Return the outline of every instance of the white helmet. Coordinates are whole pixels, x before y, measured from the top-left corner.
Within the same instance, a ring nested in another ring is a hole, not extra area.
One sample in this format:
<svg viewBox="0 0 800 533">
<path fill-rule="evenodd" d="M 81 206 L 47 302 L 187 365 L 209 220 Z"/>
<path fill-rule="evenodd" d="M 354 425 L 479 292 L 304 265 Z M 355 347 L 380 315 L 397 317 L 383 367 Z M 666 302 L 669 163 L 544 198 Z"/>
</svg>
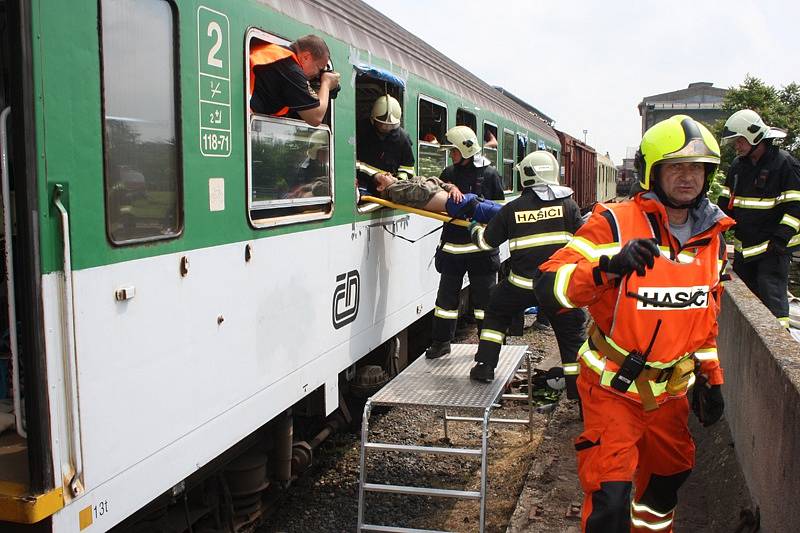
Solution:
<svg viewBox="0 0 800 533">
<path fill-rule="evenodd" d="M 749 144 L 755 146 L 765 139 L 786 137 L 786 132 L 779 129 L 767 126 L 755 111 L 748 109 L 744 109 L 736 112 L 728 118 L 725 124 L 722 135 L 722 142 L 727 143 L 739 136 L 745 137 Z"/>
<path fill-rule="evenodd" d="M 371 120 L 377 123 L 394 126 L 399 126 L 402 114 L 402 110 L 398 101 L 390 95 L 386 94 L 377 98 L 373 104 L 371 114 Z"/>
<path fill-rule="evenodd" d="M 529 154 L 521 161 L 516 165 L 522 187 L 529 187 L 539 183 L 555 186 L 559 186 L 559 165 L 552 153 L 542 150 L 538 150 Z"/>
<path fill-rule="evenodd" d="M 477 137 L 474 131 L 467 126 L 461 125 L 452 128 L 447 131 L 445 136 L 448 143 L 441 146 L 444 149 L 456 148 L 464 159 L 468 159 L 480 153 L 482 148 L 478 143 Z"/>
</svg>

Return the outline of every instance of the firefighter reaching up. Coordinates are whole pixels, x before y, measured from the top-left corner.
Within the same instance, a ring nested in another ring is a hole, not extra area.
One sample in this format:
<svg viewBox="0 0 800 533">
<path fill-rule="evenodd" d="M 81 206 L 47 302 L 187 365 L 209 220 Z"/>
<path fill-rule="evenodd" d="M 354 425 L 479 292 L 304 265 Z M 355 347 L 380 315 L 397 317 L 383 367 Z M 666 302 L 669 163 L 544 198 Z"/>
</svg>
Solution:
<svg viewBox="0 0 800 533">
<path fill-rule="evenodd" d="M 724 379 L 716 351 L 717 319 L 722 288 L 721 281 L 725 258 L 725 244 L 722 233 L 734 222 L 707 199 L 705 194 L 719 163 L 719 147 L 709 130 L 686 115 L 676 115 L 651 127 L 643 136 L 636 161 L 642 191 L 627 202 L 598 206 L 572 240 L 540 267 L 541 274 L 536 283 L 536 294 L 542 306 L 573 308 L 587 306 L 594 321 L 587 341 L 581 346 L 578 385 L 584 416 L 584 431 L 575 441 L 580 479 L 585 495 L 581 521 L 586 532 L 671 531 L 678 490 L 694 466 L 694 445 L 687 427 L 689 406 L 686 389 L 695 383 L 693 408 L 705 426 L 720 419 L 724 405 L 720 387 Z"/>
</svg>

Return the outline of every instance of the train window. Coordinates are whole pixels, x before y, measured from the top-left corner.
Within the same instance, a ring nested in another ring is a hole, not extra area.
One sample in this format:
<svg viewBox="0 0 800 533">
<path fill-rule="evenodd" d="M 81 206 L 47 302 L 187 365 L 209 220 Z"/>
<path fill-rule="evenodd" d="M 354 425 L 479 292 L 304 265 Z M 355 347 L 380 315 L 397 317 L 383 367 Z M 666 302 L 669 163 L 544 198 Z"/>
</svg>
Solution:
<svg viewBox="0 0 800 533">
<path fill-rule="evenodd" d="M 517 163 L 521 162 L 526 155 L 526 149 L 528 142 L 527 136 L 521 133 L 517 133 L 516 140 L 516 161 Z M 518 173 L 515 169 L 515 176 L 517 176 L 515 180 L 517 184 L 518 190 L 522 189 L 520 181 L 519 180 Z"/>
<path fill-rule="evenodd" d="M 477 120 L 475 114 L 468 111 L 462 108 L 458 108 L 456 115 L 456 125 L 463 125 L 467 126 L 476 132 L 477 130 Z"/>
<path fill-rule="evenodd" d="M 514 150 L 515 146 L 514 139 L 514 133 L 508 130 L 504 130 L 503 137 L 502 148 L 503 160 L 502 173 L 504 190 L 507 192 L 513 190 L 513 176 L 515 160 L 514 159 Z"/>
<path fill-rule="evenodd" d="M 440 149 L 440 143 L 444 141 L 447 128 L 447 105 L 420 94 L 419 102 L 418 125 L 419 140 L 418 145 L 418 176 L 439 176 L 447 164 L 447 152 Z"/>
<path fill-rule="evenodd" d="M 253 115 L 250 124 L 250 173 L 248 185 L 248 202 L 251 221 L 257 226 L 265 226 L 330 216 L 333 204 L 330 154 L 332 145 L 330 131 L 326 126 L 312 127 L 299 120 Z"/>
<path fill-rule="evenodd" d="M 487 121 L 484 121 L 483 126 L 483 155 L 490 160 L 491 164 L 496 168 L 498 168 L 498 130 L 497 125 Z"/>
<path fill-rule="evenodd" d="M 182 231 L 180 132 L 178 102 L 176 86 L 177 44 L 173 6 L 165 0 L 100 0 L 103 82 L 105 204 L 107 231 L 110 240 L 116 245 L 171 238 Z"/>
</svg>

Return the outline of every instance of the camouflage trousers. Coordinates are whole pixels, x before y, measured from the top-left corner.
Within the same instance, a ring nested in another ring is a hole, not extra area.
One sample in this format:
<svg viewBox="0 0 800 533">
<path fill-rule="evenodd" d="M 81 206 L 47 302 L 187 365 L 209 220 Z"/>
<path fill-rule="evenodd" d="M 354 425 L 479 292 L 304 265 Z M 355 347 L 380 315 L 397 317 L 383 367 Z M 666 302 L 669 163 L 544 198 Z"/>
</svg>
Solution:
<svg viewBox="0 0 800 533">
<path fill-rule="evenodd" d="M 420 209 L 424 208 L 433 197 L 439 192 L 444 190 L 442 187 L 443 182 L 437 177 L 427 177 L 420 176 L 407 179 L 399 179 L 394 183 L 386 188 L 381 194 L 381 197 L 392 202 Z"/>
</svg>

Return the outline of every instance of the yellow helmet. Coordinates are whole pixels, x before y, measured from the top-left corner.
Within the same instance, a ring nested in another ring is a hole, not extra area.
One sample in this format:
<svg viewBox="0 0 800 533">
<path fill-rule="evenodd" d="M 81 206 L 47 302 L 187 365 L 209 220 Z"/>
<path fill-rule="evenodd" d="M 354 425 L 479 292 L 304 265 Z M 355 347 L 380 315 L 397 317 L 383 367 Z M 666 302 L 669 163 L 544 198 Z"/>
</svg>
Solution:
<svg viewBox="0 0 800 533">
<path fill-rule="evenodd" d="M 445 135 L 448 144 L 442 144 L 441 148 L 444 149 L 456 148 L 464 159 L 468 159 L 480 153 L 481 147 L 478 142 L 477 136 L 473 130 L 467 126 L 460 125 L 449 129 Z"/>
<path fill-rule="evenodd" d="M 371 114 L 371 120 L 377 123 L 394 126 L 399 126 L 402 114 L 402 110 L 398 101 L 390 95 L 386 94 L 377 98 L 373 104 Z"/>
<path fill-rule="evenodd" d="M 706 183 L 708 184 L 720 162 L 720 151 L 718 143 L 712 134 L 705 126 L 686 115 L 675 115 L 653 126 L 645 132 L 635 159 L 635 166 L 640 179 L 640 185 L 645 190 L 651 190 L 653 185 L 651 178 L 654 166 L 666 162 L 699 162 L 706 163 Z"/>
</svg>

